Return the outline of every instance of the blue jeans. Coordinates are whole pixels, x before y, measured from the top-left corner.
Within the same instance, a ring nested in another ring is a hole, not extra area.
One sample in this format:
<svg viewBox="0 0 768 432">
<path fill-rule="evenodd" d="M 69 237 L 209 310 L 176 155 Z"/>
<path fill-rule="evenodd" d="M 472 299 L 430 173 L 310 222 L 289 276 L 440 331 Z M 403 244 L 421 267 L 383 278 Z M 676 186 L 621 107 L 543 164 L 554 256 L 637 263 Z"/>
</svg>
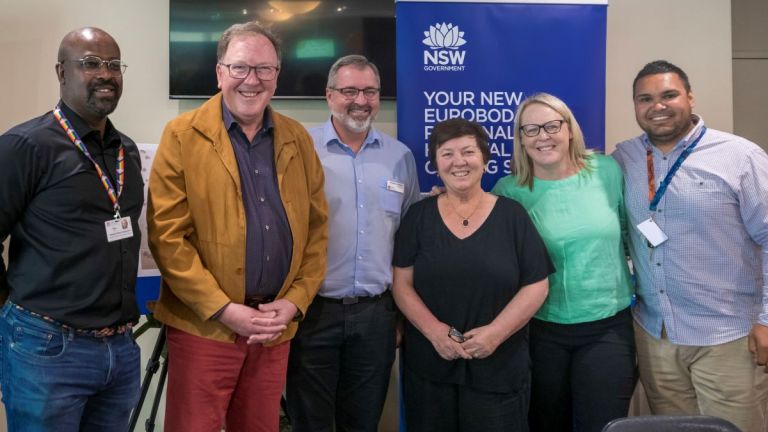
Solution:
<svg viewBox="0 0 768 432">
<path fill-rule="evenodd" d="M 16 307 L 8 301 L 0 311 L 0 383 L 5 406 L 9 432 L 32 431 L 55 431 L 59 432 L 82 431 L 127 431 L 130 413 L 138 401 L 140 374 L 140 352 L 130 332 L 107 337 L 86 336 L 46 321 Z"/>
</svg>

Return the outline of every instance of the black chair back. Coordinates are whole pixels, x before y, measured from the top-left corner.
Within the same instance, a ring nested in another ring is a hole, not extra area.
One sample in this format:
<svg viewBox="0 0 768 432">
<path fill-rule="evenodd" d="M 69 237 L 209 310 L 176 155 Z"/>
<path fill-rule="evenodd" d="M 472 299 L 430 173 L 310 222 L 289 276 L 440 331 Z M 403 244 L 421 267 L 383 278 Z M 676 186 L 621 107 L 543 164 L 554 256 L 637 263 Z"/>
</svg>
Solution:
<svg viewBox="0 0 768 432">
<path fill-rule="evenodd" d="M 709 416 L 638 416 L 617 419 L 613 420 L 604 427 L 602 432 L 741 432 L 740 429 L 731 423 L 721 418 Z"/>
</svg>

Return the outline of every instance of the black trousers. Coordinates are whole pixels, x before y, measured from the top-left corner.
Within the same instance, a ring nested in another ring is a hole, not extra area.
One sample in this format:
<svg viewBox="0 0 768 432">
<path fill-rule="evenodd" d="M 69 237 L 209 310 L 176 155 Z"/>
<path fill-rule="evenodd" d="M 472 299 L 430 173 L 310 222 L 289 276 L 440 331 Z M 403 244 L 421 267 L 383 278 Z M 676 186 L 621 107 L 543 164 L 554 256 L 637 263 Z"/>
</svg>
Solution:
<svg viewBox="0 0 768 432">
<path fill-rule="evenodd" d="M 319 432 L 335 430 L 339 432 L 354 431 L 377 431 L 378 425 L 385 400 L 396 348 L 395 329 L 397 314 L 393 299 L 388 292 L 376 301 L 346 305 L 317 298 L 310 306 L 291 345 L 286 388 L 286 401 L 293 432 Z"/>
<path fill-rule="evenodd" d="M 559 324 L 533 319 L 530 325 L 530 346 L 532 361 L 532 379 L 530 419 L 531 432 L 600 432 L 607 422 L 614 419 L 627 416 L 630 400 L 636 384 L 637 376 L 634 337 L 631 312 L 628 307 L 614 316 L 596 321 L 576 324 Z"/>
<path fill-rule="evenodd" d="M 403 395 L 405 410 L 406 432 L 528 432 L 527 416 L 529 399 L 529 387 L 527 381 L 518 389 L 508 393 L 487 392 L 462 385 L 441 383 L 426 379 L 404 367 L 403 372 Z"/>
</svg>

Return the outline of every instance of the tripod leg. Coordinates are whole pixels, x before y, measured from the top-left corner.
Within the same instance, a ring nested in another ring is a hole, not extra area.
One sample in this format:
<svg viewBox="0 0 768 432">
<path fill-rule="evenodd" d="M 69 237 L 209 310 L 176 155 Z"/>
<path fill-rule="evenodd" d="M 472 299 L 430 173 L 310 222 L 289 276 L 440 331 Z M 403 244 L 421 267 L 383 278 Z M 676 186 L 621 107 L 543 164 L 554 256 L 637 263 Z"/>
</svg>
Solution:
<svg viewBox="0 0 768 432">
<path fill-rule="evenodd" d="M 155 425 L 155 421 L 164 388 L 167 375 L 168 363 L 168 359 L 167 357 L 163 363 L 154 397 L 150 414 L 148 418 L 145 423 L 145 428 L 146 432 L 153 432 Z"/>
<path fill-rule="evenodd" d="M 150 358 L 145 369 L 146 373 L 142 383 L 139 400 L 130 417 L 129 431 L 133 432 L 134 430 L 150 385 L 153 377 L 159 367 L 160 363 L 159 361 L 166 344 L 166 333 L 164 325 L 160 327 L 160 331 Z"/>
<path fill-rule="evenodd" d="M 280 404 L 283 415 L 283 417 L 289 426 L 291 424 L 291 420 L 288 414 L 287 407 L 287 402 L 284 395 L 282 395 L 280 400 Z"/>
</svg>

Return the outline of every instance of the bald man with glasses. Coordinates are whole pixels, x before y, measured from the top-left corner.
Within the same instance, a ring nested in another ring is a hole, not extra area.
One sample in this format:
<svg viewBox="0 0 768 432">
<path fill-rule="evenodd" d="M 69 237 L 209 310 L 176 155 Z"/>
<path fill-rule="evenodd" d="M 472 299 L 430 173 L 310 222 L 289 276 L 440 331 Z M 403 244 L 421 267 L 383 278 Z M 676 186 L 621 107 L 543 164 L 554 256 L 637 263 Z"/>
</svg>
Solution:
<svg viewBox="0 0 768 432">
<path fill-rule="evenodd" d="M 121 97 L 125 68 L 117 42 L 104 30 L 88 27 L 69 32 L 61 42 L 55 68 L 60 87 L 60 101 L 48 113 L 12 128 L 0 137 L 0 245 L 10 235 L 8 269 L 0 260 L 0 300 L 7 300 L 0 311 L 0 378 L 9 431 L 69 431 L 89 430 L 124 431 L 128 429 L 129 416 L 139 397 L 140 354 L 130 329 L 139 317 L 134 291 L 137 272 L 140 232 L 137 223 L 144 202 L 139 151 L 132 140 L 117 130 L 107 116 L 114 111 Z"/>
</svg>

